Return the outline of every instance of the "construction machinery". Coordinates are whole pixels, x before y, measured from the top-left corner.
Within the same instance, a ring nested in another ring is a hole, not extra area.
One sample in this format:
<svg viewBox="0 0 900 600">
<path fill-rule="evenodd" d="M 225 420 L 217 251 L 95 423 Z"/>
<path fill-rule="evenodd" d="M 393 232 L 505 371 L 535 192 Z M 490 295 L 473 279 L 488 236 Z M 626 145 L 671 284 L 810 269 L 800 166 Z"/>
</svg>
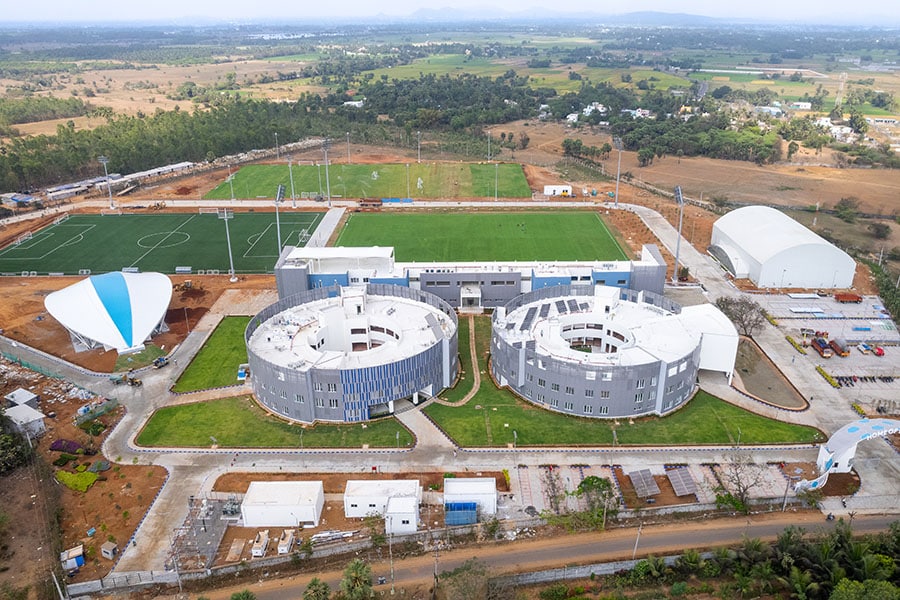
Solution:
<svg viewBox="0 0 900 600">
<path fill-rule="evenodd" d="M 110 375 L 109 379 L 113 384 L 117 385 L 125 383 L 130 386 L 138 387 L 142 385 L 142 380 L 133 376 L 129 373 L 118 373 Z"/>
</svg>

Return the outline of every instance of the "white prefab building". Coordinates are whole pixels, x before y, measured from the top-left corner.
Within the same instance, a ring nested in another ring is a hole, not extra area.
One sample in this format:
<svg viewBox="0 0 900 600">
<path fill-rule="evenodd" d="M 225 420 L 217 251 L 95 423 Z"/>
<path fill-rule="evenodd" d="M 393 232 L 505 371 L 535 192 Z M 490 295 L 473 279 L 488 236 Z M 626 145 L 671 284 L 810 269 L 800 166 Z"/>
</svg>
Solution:
<svg viewBox="0 0 900 600">
<path fill-rule="evenodd" d="M 15 428 L 23 435 L 33 438 L 38 437 L 45 432 L 45 426 L 44 421 L 45 415 L 39 411 L 26 404 L 22 404 L 5 409 L 5 414 L 10 420 Z"/>
<path fill-rule="evenodd" d="M 422 490 L 418 480 L 347 480 L 344 496 L 344 509 L 346 518 L 361 518 L 371 515 L 385 515 L 389 500 L 393 498 L 409 498 L 414 499 L 417 505 L 421 500 Z"/>
<path fill-rule="evenodd" d="M 544 195 L 549 196 L 567 196 L 567 197 L 572 195 L 572 185 L 544 185 Z"/>
<path fill-rule="evenodd" d="M 392 497 L 388 499 L 384 517 L 385 517 L 385 532 L 389 535 L 413 533 L 417 531 L 419 519 L 419 501 L 416 497 L 408 496 L 402 497 Z"/>
<path fill-rule="evenodd" d="M 9 393 L 5 397 L 9 406 L 13 406 L 26 405 L 37 410 L 39 397 L 37 395 L 29 391 L 22 388 L 17 388 L 17 389 Z"/>
<path fill-rule="evenodd" d="M 484 477 L 480 478 L 444 478 L 444 504 L 455 503 L 469 503 L 473 502 L 477 504 L 479 513 L 487 515 L 493 515 L 497 513 L 498 495 L 496 487 L 496 481 L 492 478 Z"/>
<path fill-rule="evenodd" d="M 714 224 L 709 252 L 737 279 L 748 278 L 761 288 L 848 288 L 852 286 L 856 263 L 849 255 L 780 211 L 764 206 L 749 206 L 732 211 L 718 219 Z"/>
<path fill-rule="evenodd" d="M 241 511 L 244 527 L 293 527 L 304 526 L 313 527 L 318 526 L 324 503 L 324 489 L 321 481 L 289 481 L 285 482 L 251 482 L 241 504 Z"/>
</svg>

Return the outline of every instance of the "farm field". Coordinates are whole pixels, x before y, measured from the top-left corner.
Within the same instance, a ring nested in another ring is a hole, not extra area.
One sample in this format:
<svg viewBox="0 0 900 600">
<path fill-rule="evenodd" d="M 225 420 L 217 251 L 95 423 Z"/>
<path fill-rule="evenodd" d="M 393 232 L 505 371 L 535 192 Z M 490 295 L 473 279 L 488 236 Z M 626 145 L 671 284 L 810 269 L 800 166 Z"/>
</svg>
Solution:
<svg viewBox="0 0 900 600">
<path fill-rule="evenodd" d="M 336 243 L 340 246 L 394 246 L 397 261 L 443 261 L 626 260 L 626 256 L 596 212 L 531 212 L 526 213 L 423 213 L 419 214 L 357 213 L 350 216 Z"/>
<path fill-rule="evenodd" d="M 233 189 L 236 199 L 275 198 L 279 184 L 285 186 L 285 199 L 291 199 L 292 179 L 295 198 L 306 198 L 327 194 L 329 180 L 331 197 L 356 198 L 392 198 L 405 197 L 418 198 L 479 197 L 530 198 L 532 193 L 520 164 L 478 164 L 413 162 L 408 164 L 330 164 L 327 173 L 323 164 L 313 165 L 307 164 L 295 165 L 289 170 L 288 165 L 248 165 L 233 173 L 231 181 L 224 181 L 205 195 L 204 199 L 231 199 Z"/>
<path fill-rule="evenodd" d="M 224 223 L 214 214 L 193 214 L 179 213 L 147 215 L 76 215 L 33 233 L 30 237 L 0 250 L 0 273 L 17 275 L 26 272 L 39 275 L 54 274 L 82 274 L 115 271 L 128 268 L 173 274 L 178 266 L 191 266 L 194 273 L 201 271 L 219 271 L 226 274 L 229 269 L 229 254 Z M 278 237 L 274 213 L 235 213 L 228 223 L 234 267 L 237 273 L 271 272 L 278 255 Z M 324 213 L 312 212 L 285 212 L 280 217 L 282 245 L 298 245 L 301 233 L 305 230 L 311 235 Z"/>
</svg>

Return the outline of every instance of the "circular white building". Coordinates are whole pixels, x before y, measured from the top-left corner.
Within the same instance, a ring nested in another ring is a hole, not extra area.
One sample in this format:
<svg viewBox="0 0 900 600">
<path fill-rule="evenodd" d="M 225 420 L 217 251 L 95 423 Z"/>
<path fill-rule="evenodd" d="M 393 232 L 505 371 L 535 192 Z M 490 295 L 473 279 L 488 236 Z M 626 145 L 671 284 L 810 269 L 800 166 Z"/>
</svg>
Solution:
<svg viewBox="0 0 900 600">
<path fill-rule="evenodd" d="M 585 417 L 629 417 L 668 413 L 680 406 L 694 394 L 699 369 L 708 369 L 732 375 L 739 338 L 734 326 L 721 311 L 709 304 L 683 308 L 659 295 L 602 286 L 591 288 L 560 286 L 522 295 L 493 313 L 492 373 L 499 384 L 510 388 L 525 399 L 550 410 Z"/>
<path fill-rule="evenodd" d="M 396 401 L 408 398 L 417 404 L 421 394 L 429 398 L 452 383 L 458 371 L 457 318 L 449 304 L 429 293 L 389 284 L 370 284 L 363 288 L 334 286 L 314 289 L 287 297 L 268 307 L 253 318 L 245 333 L 252 385 L 257 398 L 266 408 L 288 419 L 308 423 L 316 421 L 355 422 L 393 413 Z"/>
<path fill-rule="evenodd" d="M 728 212 L 714 223 L 709 251 L 736 279 L 748 278 L 761 288 L 848 288 L 852 286 L 856 264 L 852 257 L 779 210 L 764 206 L 748 206 Z"/>
</svg>

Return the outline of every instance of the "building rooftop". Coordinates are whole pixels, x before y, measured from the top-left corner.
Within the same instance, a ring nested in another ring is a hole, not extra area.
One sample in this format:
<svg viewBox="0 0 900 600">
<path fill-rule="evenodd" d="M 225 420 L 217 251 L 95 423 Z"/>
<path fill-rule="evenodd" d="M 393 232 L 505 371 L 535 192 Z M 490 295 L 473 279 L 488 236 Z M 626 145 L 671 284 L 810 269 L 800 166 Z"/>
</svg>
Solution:
<svg viewBox="0 0 900 600">
<path fill-rule="evenodd" d="M 456 327 L 451 318 L 438 309 L 427 304 L 396 296 L 382 296 L 370 295 L 358 288 L 342 288 L 341 295 L 296 306 L 277 314 L 259 326 L 248 342 L 255 353 L 269 362 L 300 370 L 315 368 L 340 369 L 355 369 L 390 363 L 415 355 L 453 335 Z"/>
<path fill-rule="evenodd" d="M 293 506 L 302 505 L 315 505 L 318 499 L 323 493 L 323 481 L 307 481 L 261 482 L 255 481 L 250 483 L 242 502 L 245 505 L 266 505 L 270 506 L 289 505 Z"/>
<path fill-rule="evenodd" d="M 661 360 L 668 362 L 678 360 L 696 348 L 701 338 L 701 332 L 691 327 L 691 321 L 682 316 L 650 304 L 621 300 L 619 288 L 597 286 L 593 296 L 561 296 L 537 300 L 517 308 L 507 315 L 498 315 L 496 331 L 511 345 L 533 343 L 537 354 L 582 365 L 599 367 L 636 365 Z M 604 352 L 595 347 L 588 351 L 573 348 L 572 340 L 585 336 L 597 337 L 603 336 L 616 347 L 611 351 Z"/>
<path fill-rule="evenodd" d="M 390 498 L 403 497 L 418 498 L 420 494 L 420 482 L 417 480 L 347 480 L 344 495 L 347 496 L 385 496 Z"/>
</svg>

